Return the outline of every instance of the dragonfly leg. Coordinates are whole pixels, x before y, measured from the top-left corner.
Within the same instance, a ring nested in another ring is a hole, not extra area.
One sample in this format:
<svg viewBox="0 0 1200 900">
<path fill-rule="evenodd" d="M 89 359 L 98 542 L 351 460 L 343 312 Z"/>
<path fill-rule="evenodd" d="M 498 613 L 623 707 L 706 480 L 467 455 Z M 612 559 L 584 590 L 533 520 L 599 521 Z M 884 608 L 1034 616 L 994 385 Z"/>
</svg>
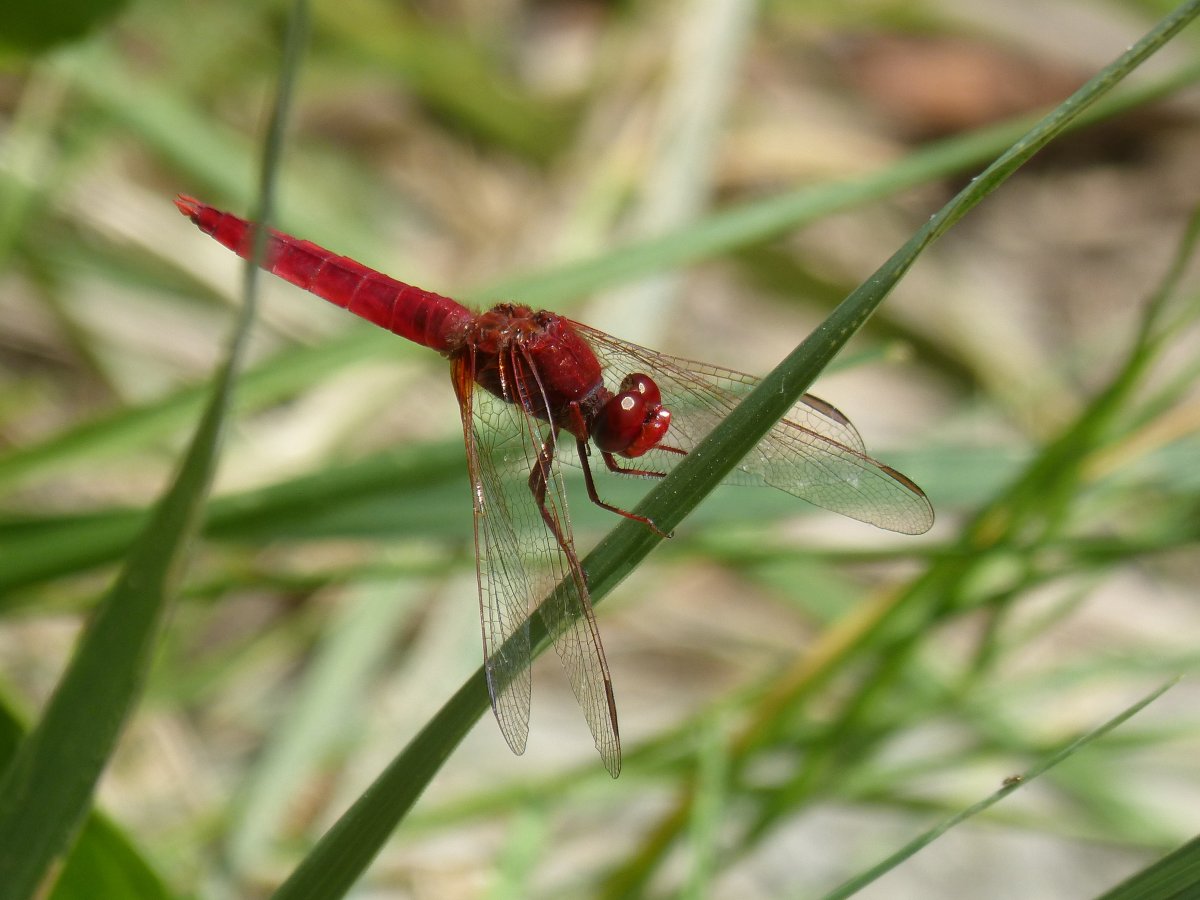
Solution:
<svg viewBox="0 0 1200 900">
<path fill-rule="evenodd" d="M 620 464 L 612 453 L 602 451 L 601 455 L 604 460 L 606 467 L 613 472 L 626 475 L 663 478 L 667 473 L 651 470 L 645 470 L 637 468 L 625 467 Z M 673 449 L 671 448 L 657 448 L 660 449 Z"/>
<path fill-rule="evenodd" d="M 577 448 L 589 498 L 593 503 L 604 509 L 630 519 L 641 522 L 661 537 L 670 538 L 669 534 L 664 532 L 648 517 L 631 512 L 601 500 L 596 489 L 589 461 L 588 446 L 587 441 L 577 440 Z M 603 453 L 606 463 L 611 470 L 630 474 L 639 474 L 663 477 L 663 473 L 645 472 L 614 468 L 615 462 L 609 463 L 612 454 Z"/>
<path fill-rule="evenodd" d="M 570 562 L 572 571 L 584 573 L 576 555 L 573 545 L 565 535 L 554 512 L 546 503 L 549 474 L 555 453 L 554 436 L 552 432 L 543 443 L 528 480 L 528 485 L 537 505 L 544 523 L 554 536 L 557 543 Z M 580 590 L 585 589 L 581 583 Z"/>
</svg>

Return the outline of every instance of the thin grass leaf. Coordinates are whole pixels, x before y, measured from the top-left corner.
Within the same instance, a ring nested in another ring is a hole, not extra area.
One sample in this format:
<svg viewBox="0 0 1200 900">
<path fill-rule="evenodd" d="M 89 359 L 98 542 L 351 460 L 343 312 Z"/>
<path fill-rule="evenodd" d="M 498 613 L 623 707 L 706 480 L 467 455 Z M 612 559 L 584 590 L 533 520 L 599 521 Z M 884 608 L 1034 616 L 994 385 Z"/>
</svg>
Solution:
<svg viewBox="0 0 1200 900">
<path fill-rule="evenodd" d="M 808 743 L 804 761 L 790 781 L 772 793 L 742 840 L 748 847 L 765 835 L 772 824 L 826 785 L 853 760 L 862 760 L 890 731 L 868 724 L 898 681 L 911 678 L 910 665 L 924 635 L 951 616 L 984 607 L 998 613 L 1021 594 L 1050 579 L 1060 579 L 1074 570 L 1069 564 L 1048 564 L 1039 555 L 1018 567 L 1022 574 L 1004 587 L 977 595 L 969 586 L 991 564 L 1021 561 L 1033 549 L 1051 547 L 1066 519 L 1070 499 L 1056 489 L 1061 481 L 1076 482 L 1092 453 L 1103 445 L 1102 432 L 1151 364 L 1156 348 L 1147 338 L 1179 284 L 1180 275 L 1196 248 L 1196 222 L 1194 218 L 1184 235 L 1171 266 L 1146 307 L 1142 326 L 1121 368 L 1069 425 L 1004 489 L 968 521 L 950 555 L 892 598 L 854 649 L 868 659 L 871 669 L 836 720 Z M 986 643 L 964 680 L 975 678 L 992 660 Z M 759 720 L 776 729 L 779 717 L 770 709 Z M 763 744 L 772 736 L 760 728 L 752 743 Z"/>
<path fill-rule="evenodd" d="M 273 895 L 276 900 L 297 900 L 302 897 L 323 900 L 344 896 L 371 863 L 381 846 L 439 770 L 461 740 L 490 706 L 485 673 L 481 666 L 459 689 L 341 817 Z"/>
<path fill-rule="evenodd" d="M 521 900 L 531 895 L 531 885 L 539 863 L 549 851 L 550 831 L 545 810 L 539 806 L 525 806 L 510 824 L 508 831 L 509 836 L 497 867 L 495 881 L 485 896 L 485 900 Z"/>
<path fill-rule="evenodd" d="M 1030 158 L 1164 44 L 1200 12 L 1200 0 L 1182 6 L 1040 122 L 953 199 L 867 281 L 855 291 L 687 457 L 651 491 L 635 511 L 651 518 L 666 532 L 674 528 L 701 501 L 789 408 L 889 293 L 920 253 Z M 342 897 L 360 876 L 449 755 L 488 706 L 485 676 L 481 668 L 471 677 L 324 836 L 274 895 L 281 900 Z M 616 526 L 584 561 L 594 602 L 599 601 L 655 547 L 661 538 L 637 522 L 626 521 Z M 538 653 L 546 647 L 546 636 L 536 615 L 531 621 L 531 637 Z"/>
<path fill-rule="evenodd" d="M 175 480 L 135 542 L 122 573 L 97 610 L 40 721 L 23 742 L 0 783 L 0 899 L 17 900 L 30 896 L 47 874 L 54 859 L 64 850 L 90 807 L 93 791 L 142 688 L 163 619 L 177 588 L 183 558 L 197 528 L 215 466 L 225 412 L 232 387 L 233 366 L 227 362 L 214 386 L 213 397 Z"/>
<path fill-rule="evenodd" d="M 401 624 L 412 617 L 419 585 L 412 583 L 397 591 L 391 580 L 385 583 L 367 583 L 344 598 L 334 622 L 314 650 L 311 664 L 306 668 L 294 702 L 271 730 L 270 739 L 237 792 L 222 853 L 229 869 L 235 874 L 253 871 L 268 855 L 271 843 L 294 800 L 295 785 L 303 782 L 353 725 L 358 699 L 370 692 L 370 681 L 386 656 Z"/>
<path fill-rule="evenodd" d="M 119 827 L 98 811 L 92 809 L 83 825 L 54 888 L 49 900 L 84 900 L 91 897 L 119 898 L 128 897 L 140 900 L 166 900 L 173 895 L 158 874 Z M 8 703 L 0 699 L 0 771 L 10 764 L 26 732 L 25 725 Z"/>
<path fill-rule="evenodd" d="M 525 303 L 554 305 L 640 277 L 709 258 L 785 233 L 825 216 L 882 200 L 902 190 L 953 174 L 994 156 L 1025 131 L 1028 120 L 1024 118 L 927 146 L 887 169 L 853 181 L 804 188 L 779 196 L 739 205 L 653 239 L 611 251 L 591 259 L 540 272 L 522 274 L 464 292 L 466 299 L 519 298 Z M 65 466 L 90 461 L 97 452 L 110 452 L 169 433 L 201 406 L 200 390 L 187 388 L 158 402 L 86 422 L 41 443 L 0 455 L 0 486 L 35 476 L 44 476 Z M 290 348 L 245 372 L 240 408 L 256 408 L 319 380 L 348 362 L 396 352 L 394 336 L 363 326 L 314 348 Z M 1200 78 L 1200 62 L 1157 81 L 1137 87 L 1090 110 L 1077 124 L 1093 122 L 1174 92 Z M 229 185 L 219 193 L 237 194 Z M 163 142 L 178 130 L 168 129 Z"/>
<path fill-rule="evenodd" d="M 721 824 L 727 815 L 729 760 L 728 747 L 723 739 L 720 719 L 708 724 L 702 736 L 698 754 L 696 801 L 692 806 L 688 846 L 691 868 L 683 896 L 687 900 L 698 900 L 710 896 L 720 850 Z"/>
<path fill-rule="evenodd" d="M 0 47 L 6 52 L 33 54 L 64 43 L 80 40 L 113 18 L 128 4 L 128 0 L 98 0 L 86 3 L 74 3 L 51 7 L 28 0 L 13 0 L 0 8 Z"/>
<path fill-rule="evenodd" d="M 168 900 L 175 895 L 141 855 L 119 827 L 94 810 L 86 821 L 48 900 L 93 900 L 99 896 L 107 900 Z"/>
<path fill-rule="evenodd" d="M 203 534 L 216 538 L 238 540 L 264 540 L 285 535 L 300 537 L 380 533 L 382 522 L 370 515 L 371 508 L 394 500 L 443 489 L 461 496 L 463 463 L 460 444 L 414 445 L 262 488 L 214 499 L 206 510 Z M 149 516 L 141 510 L 120 510 L 102 514 L 8 525 L 11 534 L 5 538 L 6 565 L 0 568 L 0 611 L 19 602 L 16 591 L 122 558 Z M 397 515 L 408 515 L 411 533 L 426 533 L 444 523 L 448 529 L 458 519 L 443 503 L 444 517 L 410 505 L 387 509 L 393 531 Z M 280 521 L 291 524 L 281 529 Z"/>
<path fill-rule="evenodd" d="M 199 386 L 184 388 L 153 402 L 97 417 L 31 446 L 14 448 L 0 458 L 0 488 L 35 475 L 43 477 L 69 465 L 93 461 L 148 443 L 171 433 L 201 414 L 210 387 Z M 396 342 L 393 336 L 375 329 L 359 332 L 313 346 L 291 348 L 248 370 L 240 379 L 235 410 L 252 410 L 291 395 L 304 387 L 316 383 L 349 364 L 386 355 L 396 357 Z"/>
<path fill-rule="evenodd" d="M 1011 780 L 991 795 L 954 815 L 925 832 L 876 865 L 844 883 L 825 895 L 826 900 L 838 900 L 851 896 L 918 852 L 955 826 L 992 806 L 1011 793 L 1075 754 L 1093 742 L 1121 725 L 1154 701 L 1178 682 L 1178 677 L 1164 684 L 1134 704 L 1096 728 L 1081 736 L 1035 766 Z"/>
<path fill-rule="evenodd" d="M 1032 134 L 1033 118 L 1021 117 L 937 142 L 909 154 L 892 166 L 856 179 L 806 187 L 718 212 L 690 225 L 626 247 L 620 247 L 593 259 L 570 263 L 532 276 L 522 274 L 474 292 L 472 296 L 501 299 L 515 297 L 533 305 L 584 295 L 604 287 L 708 259 L 754 243 L 768 240 L 840 211 L 856 208 L 951 174 L 960 173 L 989 160 L 1021 138 Z M 1172 93 L 1200 79 L 1200 62 L 1183 68 L 1162 79 L 1126 90 L 1118 97 L 1109 98 L 1065 122 L 1062 130 L 1079 128 L 1122 113 Z"/>
<path fill-rule="evenodd" d="M 1197 837 L 1097 898 L 1097 900 L 1183 900 L 1200 895 L 1200 837 Z"/>
<path fill-rule="evenodd" d="M 90 809 L 95 788 L 138 697 L 149 670 L 158 635 L 177 588 L 187 549 L 197 530 L 217 462 L 225 419 L 255 313 L 256 266 L 247 263 L 245 302 L 208 405 L 175 478 L 134 545 L 125 566 L 89 624 L 39 722 L 20 743 L 12 761 L 0 778 L 0 899 L 26 900 L 48 880 L 55 862 L 75 836 Z M 304 38 L 304 3 L 298 2 L 289 30 L 289 43 L 266 145 L 260 219 L 269 222 L 276 159 L 282 146 L 282 123 L 297 66 L 294 45 Z"/>
</svg>

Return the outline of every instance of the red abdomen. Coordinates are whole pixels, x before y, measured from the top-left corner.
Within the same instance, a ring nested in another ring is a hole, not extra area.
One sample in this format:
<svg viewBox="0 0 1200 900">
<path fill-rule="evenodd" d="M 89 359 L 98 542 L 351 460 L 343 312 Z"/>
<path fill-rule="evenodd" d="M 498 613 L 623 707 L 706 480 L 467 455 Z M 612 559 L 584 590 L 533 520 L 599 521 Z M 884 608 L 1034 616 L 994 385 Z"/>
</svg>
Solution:
<svg viewBox="0 0 1200 900">
<path fill-rule="evenodd" d="M 422 345 L 447 354 L 462 346 L 475 314 L 454 300 L 396 280 L 345 257 L 337 255 L 314 244 L 271 229 L 263 268 L 308 291 L 373 323 Z M 247 221 L 181 194 L 175 201 L 178 208 L 203 231 L 244 258 L 251 258 L 253 233 Z"/>
</svg>

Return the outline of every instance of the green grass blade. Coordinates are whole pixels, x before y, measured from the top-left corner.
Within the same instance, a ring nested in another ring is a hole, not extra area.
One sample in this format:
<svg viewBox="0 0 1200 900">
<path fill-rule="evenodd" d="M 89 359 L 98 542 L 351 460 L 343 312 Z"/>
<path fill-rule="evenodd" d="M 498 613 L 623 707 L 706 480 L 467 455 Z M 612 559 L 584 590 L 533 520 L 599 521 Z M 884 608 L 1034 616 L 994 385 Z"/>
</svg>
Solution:
<svg viewBox="0 0 1200 900">
<path fill-rule="evenodd" d="M 1114 87 L 1200 13 L 1200 0 L 1193 0 L 1178 9 L 1036 125 L 928 221 L 908 242 L 841 303 L 763 382 L 650 493 L 635 511 L 654 520 L 665 532 L 673 529 L 759 441 L 773 423 L 784 415 L 884 299 L 922 251 L 1059 134 L 1091 104 Z M 659 540 L 658 536 L 629 519 L 614 529 L 585 562 L 594 596 L 606 594 Z"/>
<path fill-rule="evenodd" d="M 98 0 L 94 2 L 65 4 L 48 7 L 39 3 L 14 0 L 0 8 L 0 48 L 5 52 L 31 54 L 44 51 L 54 46 L 81 39 L 101 27 L 128 5 L 128 0 Z"/>
<path fill-rule="evenodd" d="M 134 544 L 123 569 L 85 631 L 40 720 L 19 745 L 12 761 L 0 778 L 0 900 L 22 900 L 33 895 L 48 878 L 55 861 L 75 836 L 91 806 L 94 790 L 139 695 L 148 672 L 160 630 L 177 588 L 186 552 L 198 528 L 216 466 L 227 412 L 255 313 L 256 266 L 247 263 L 245 303 L 207 407 L 176 476 Z M 282 121 L 296 68 L 297 46 L 304 38 L 304 3 L 299 2 L 289 30 L 289 44 L 265 154 L 260 218 L 268 222 L 277 159 L 282 143 Z"/>
<path fill-rule="evenodd" d="M 370 864 L 384 842 L 417 799 L 461 740 L 489 707 L 485 673 L 481 667 L 459 689 L 325 835 L 273 896 L 277 900 L 324 900 L 344 896 Z"/>
<path fill-rule="evenodd" d="M 702 736 L 698 751 L 696 799 L 690 810 L 691 814 L 688 843 L 691 871 L 683 894 L 684 900 L 698 900 L 710 896 L 720 854 L 721 825 L 728 813 L 729 748 L 724 740 L 719 720 L 710 725 Z"/>
<path fill-rule="evenodd" d="M 138 852 L 118 827 L 94 811 L 87 819 L 48 900 L 92 900 L 97 897 L 113 900 L 124 898 L 131 900 L 167 900 L 174 895 Z"/>
<path fill-rule="evenodd" d="M 98 417 L 30 446 L 14 448 L 0 458 L 0 488 L 33 476 L 44 476 L 72 464 L 97 460 L 172 433 L 201 413 L 210 387 L 202 386 L 182 388 L 159 400 Z M 320 380 L 354 362 L 385 355 L 396 356 L 396 342 L 394 336 L 376 329 L 364 330 L 319 345 L 292 348 L 249 370 L 239 380 L 237 409 L 252 408 L 268 404 Z"/>
<path fill-rule="evenodd" d="M 234 873 L 252 872 L 268 855 L 273 840 L 295 799 L 295 787 L 331 753 L 335 744 L 342 742 L 347 728 L 359 724 L 347 711 L 358 709 L 355 701 L 371 691 L 371 678 L 383 664 L 401 624 L 410 622 L 417 607 L 418 586 L 402 585 L 398 591 L 391 579 L 386 582 L 369 582 L 343 596 L 333 623 L 314 650 L 312 662 L 304 671 L 296 700 L 272 729 L 270 737 L 246 779 L 240 784 L 223 848 L 223 858 Z"/>
<path fill-rule="evenodd" d="M 166 900 L 173 895 L 161 878 L 121 829 L 94 809 L 84 823 L 49 900 L 85 900 L 90 897 L 121 898 L 127 897 L 139 900 Z M 25 726 L 17 714 L 4 699 L 0 697 L 0 771 L 8 766 L 25 734 Z"/>
<path fill-rule="evenodd" d="M 840 211 L 857 208 L 989 161 L 1028 132 L 1035 120 L 1027 116 L 940 141 L 910 153 L 895 164 L 855 179 L 806 187 L 718 212 L 697 222 L 627 247 L 620 247 L 595 258 L 530 275 L 517 275 L 474 293 L 479 297 L 502 299 L 517 297 L 529 304 L 548 304 L 560 299 L 581 296 L 609 286 L 708 259 L 757 242 L 766 241 Z M 1108 118 L 1168 95 L 1200 79 L 1200 63 L 1181 68 L 1167 77 L 1123 92 L 1120 97 L 1110 97 L 1069 120 L 1064 127 L 1077 128 Z"/>
<path fill-rule="evenodd" d="M 1062 762 L 1131 718 L 1175 685 L 1179 679 L 1173 679 L 1098 727 L 1083 735 L 989 796 L 945 820 L 922 834 L 879 863 L 825 895 L 826 900 L 838 900 L 851 896 L 918 852 L 955 826 L 992 806 L 1012 792 Z"/>
<path fill-rule="evenodd" d="M 120 577 L 102 601 L 40 721 L 22 743 L 0 783 L 0 899 L 17 900 L 32 895 L 56 858 L 64 849 L 89 809 L 94 787 L 136 702 L 147 673 L 162 622 L 175 592 L 184 555 L 198 525 L 214 469 L 235 368 L 227 362 L 216 383 L 212 399 L 175 480 L 135 542 Z"/>
<path fill-rule="evenodd" d="M 461 498 L 464 484 L 461 441 L 456 444 L 415 445 L 246 492 L 218 497 L 209 504 L 203 529 L 205 535 L 222 539 L 265 540 L 286 535 L 294 537 L 382 533 L 382 523 L 368 516 L 364 526 L 356 513 L 366 507 L 386 507 L 390 516 L 407 516 L 413 530 L 428 533 L 430 529 L 459 522 L 457 516 L 442 503 L 434 515 L 414 508 L 411 497 L 427 498 L 439 489 L 452 490 Z M 20 601 L 18 590 L 120 559 L 143 526 L 148 514 L 140 510 L 120 510 L 53 523 L 47 520 L 23 525 L 13 524 L 3 542 L 7 565 L 0 567 L 0 611 Z M 407 507 L 388 505 L 389 498 L 410 499 Z M 281 530 L 280 521 L 291 524 Z"/>
<path fill-rule="evenodd" d="M 57 855 L 62 851 L 89 808 L 94 787 L 140 692 L 170 599 L 174 595 L 184 554 L 197 527 L 213 472 L 234 370 L 228 364 L 216 384 L 212 400 L 172 486 L 137 539 L 119 579 L 100 604 L 41 720 L 23 742 L 0 784 L 0 898 L 25 898 L 35 890 Z"/>
<path fill-rule="evenodd" d="M 527 303 L 552 305 L 636 278 L 705 259 L 776 236 L 828 215 L 880 200 L 901 191 L 962 170 L 991 158 L 1024 132 L 1028 121 L 1023 119 L 939 142 L 911 154 L 896 165 L 849 182 L 801 188 L 790 193 L 733 207 L 657 238 L 544 272 L 526 273 L 472 290 L 469 296 L 478 299 L 516 297 Z M 36 476 L 44 476 L 64 466 L 92 460 L 97 452 L 111 452 L 170 432 L 199 409 L 203 398 L 199 389 L 184 389 L 163 400 L 88 422 L 29 447 L 13 449 L 0 456 L 0 486 Z M 264 404 L 302 386 L 317 383 L 329 372 L 363 357 L 395 353 L 395 337 L 365 326 L 315 348 L 291 348 L 250 369 L 242 379 L 241 403 L 251 407 Z M 1200 78 L 1200 64 L 1183 68 L 1165 78 L 1136 88 L 1091 109 L 1081 120 L 1094 121 L 1169 94 Z M 219 192 L 234 195 L 237 189 L 227 186 Z"/>
<path fill-rule="evenodd" d="M 1022 165 L 1171 38 L 1200 12 L 1200 0 L 1192 0 L 1161 21 L 1152 31 L 1034 127 L 941 210 L 877 272 L 857 289 L 687 457 L 647 495 L 636 511 L 653 519 L 665 531 L 675 528 L 793 404 L 883 300 L 921 252 Z M 274 895 L 282 900 L 343 896 L 357 880 L 442 764 L 488 706 L 485 677 L 481 668 L 471 677 L 327 833 Z M 637 522 L 627 520 L 615 528 L 584 561 L 594 602 L 600 600 L 656 546 L 661 538 Z M 530 622 L 537 653 L 545 648 L 545 633 L 537 616 Z"/>
<path fill-rule="evenodd" d="M 1165 897 L 1174 900 L 1183 900 L 1200 895 L 1200 837 L 1197 837 L 1102 895 L 1097 900 L 1160 900 Z"/>
</svg>

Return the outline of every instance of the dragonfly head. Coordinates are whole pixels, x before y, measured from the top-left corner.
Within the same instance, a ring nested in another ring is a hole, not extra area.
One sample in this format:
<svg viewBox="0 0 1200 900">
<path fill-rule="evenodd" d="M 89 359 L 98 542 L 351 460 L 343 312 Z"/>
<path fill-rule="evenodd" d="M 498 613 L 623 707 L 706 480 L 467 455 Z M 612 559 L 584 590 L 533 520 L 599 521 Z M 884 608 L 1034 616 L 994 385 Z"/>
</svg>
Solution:
<svg viewBox="0 0 1200 900">
<path fill-rule="evenodd" d="M 591 437 L 599 450 L 631 458 L 639 457 L 659 444 L 669 428 L 671 413 L 661 404 L 661 394 L 656 384 L 648 375 L 633 373 L 624 378 L 620 386 L 620 392 L 609 398 L 600 408 L 591 425 Z"/>
</svg>

